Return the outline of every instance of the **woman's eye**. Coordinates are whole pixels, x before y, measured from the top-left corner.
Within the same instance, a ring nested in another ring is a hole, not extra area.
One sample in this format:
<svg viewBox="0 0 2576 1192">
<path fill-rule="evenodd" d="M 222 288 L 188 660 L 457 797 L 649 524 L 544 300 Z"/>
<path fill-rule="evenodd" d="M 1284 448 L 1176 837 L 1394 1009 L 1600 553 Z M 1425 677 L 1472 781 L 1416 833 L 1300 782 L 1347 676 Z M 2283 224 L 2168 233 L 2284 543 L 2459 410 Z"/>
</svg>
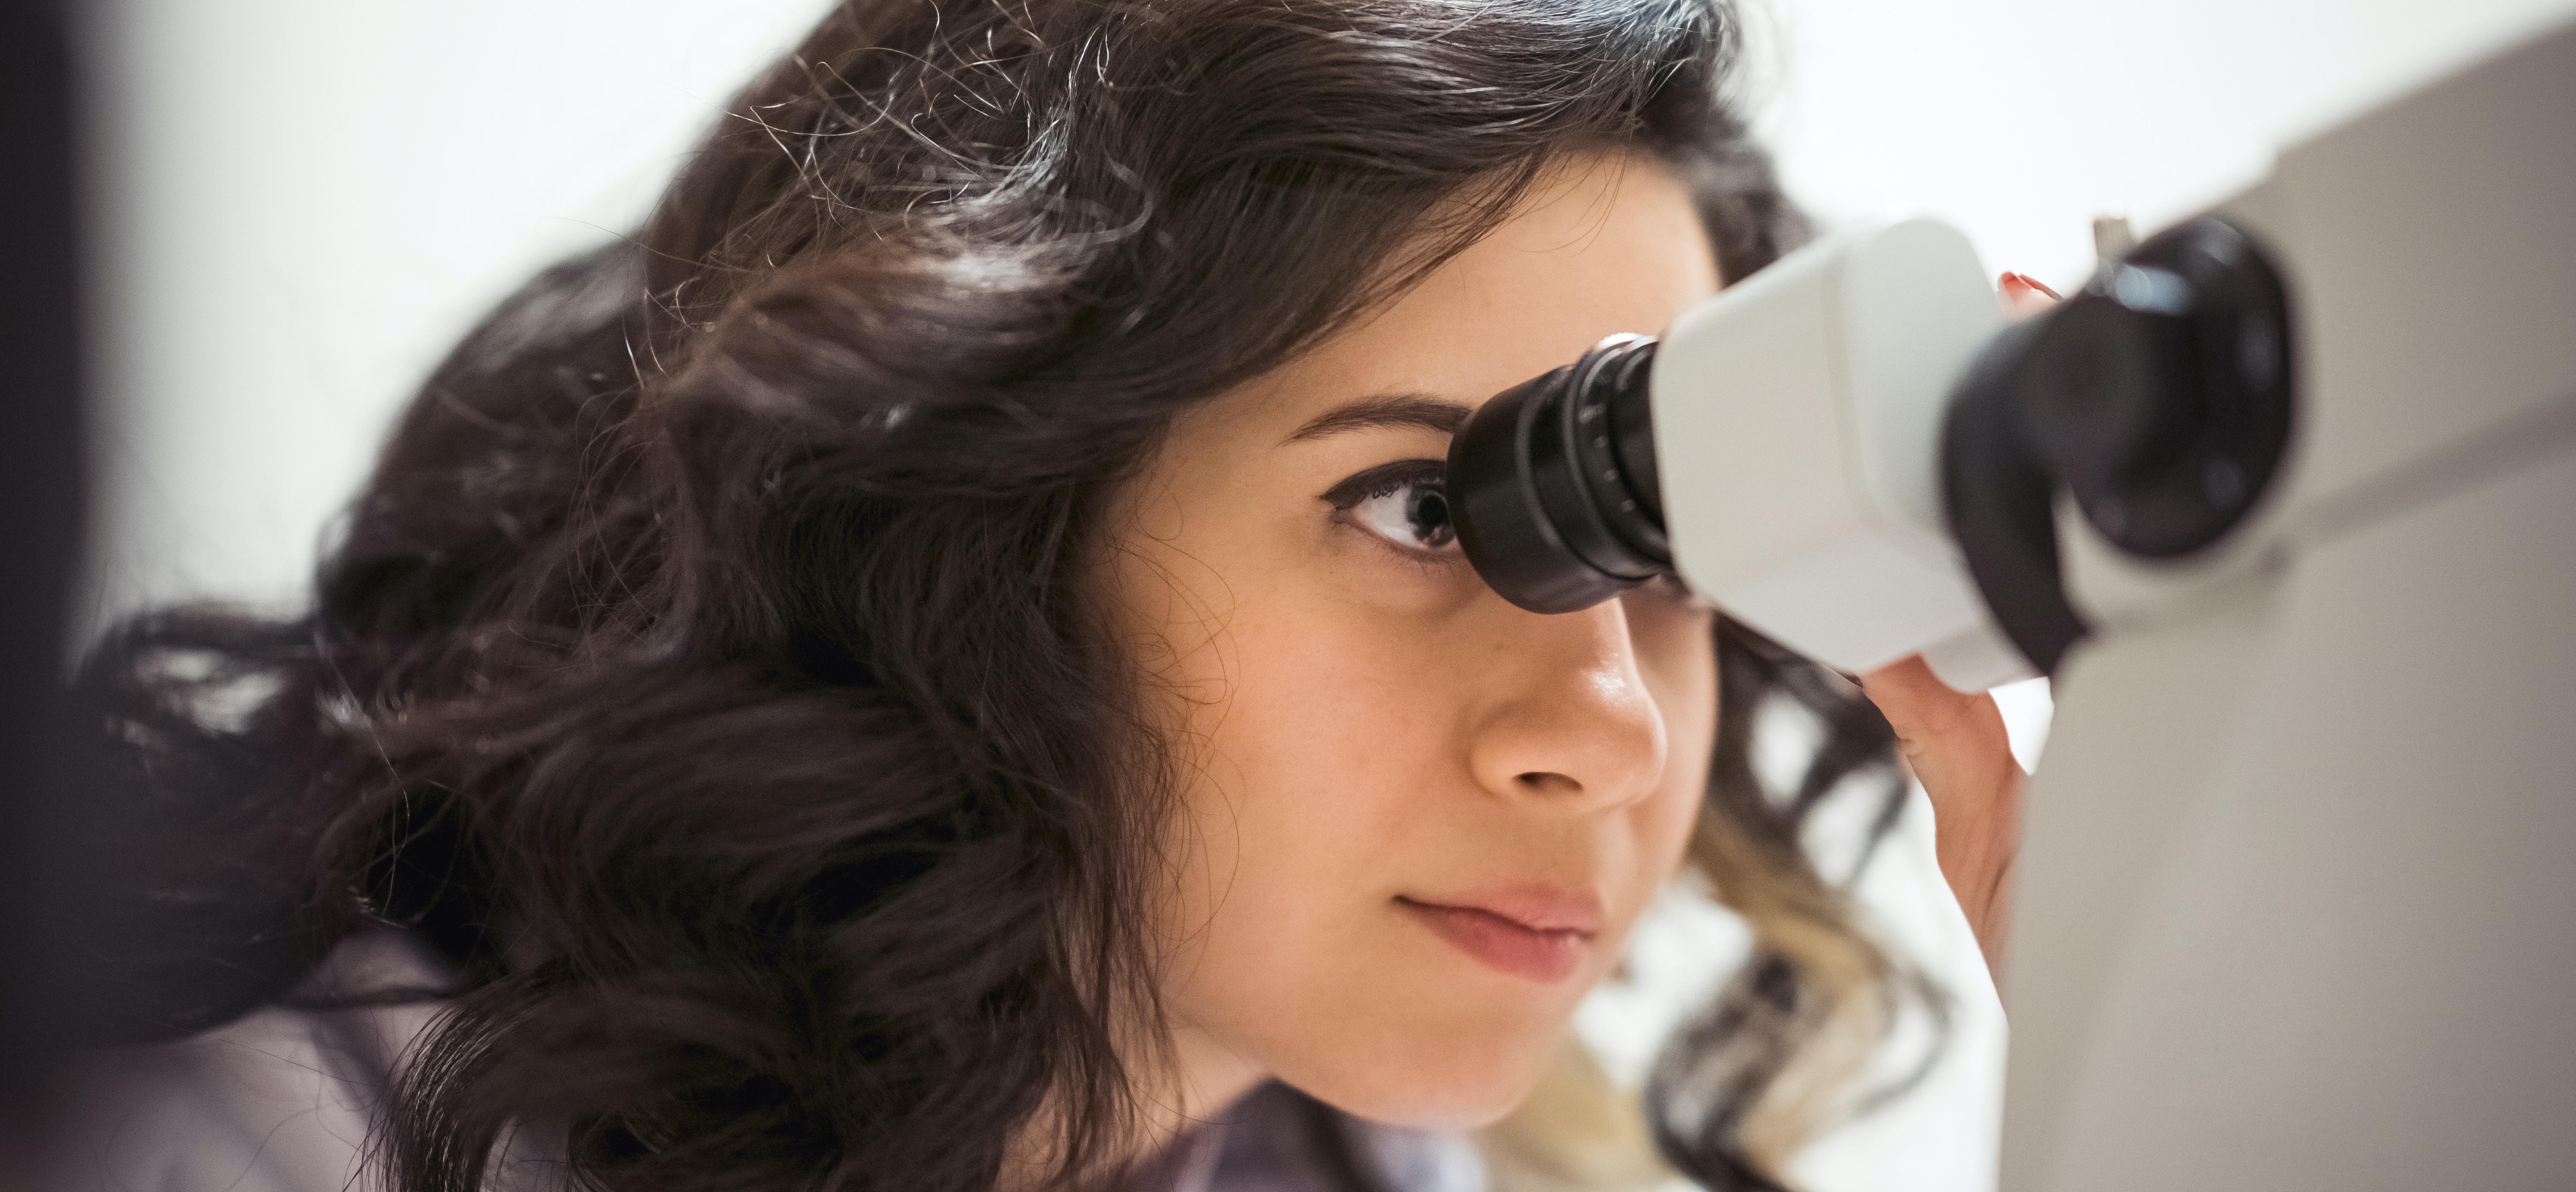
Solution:
<svg viewBox="0 0 2576 1192">
<path fill-rule="evenodd" d="M 1399 544 L 1423 550 L 1445 550 L 1455 542 L 1454 527 L 1450 521 L 1445 495 L 1438 487 L 1415 484 L 1390 493 L 1365 498 L 1353 507 L 1354 518 L 1363 526 Z"/>
<path fill-rule="evenodd" d="M 1399 546 L 1418 552 L 1447 553 L 1457 551 L 1455 529 L 1442 485 L 1446 463 L 1433 460 L 1410 460 L 1377 467 L 1349 478 L 1324 495 L 1325 499 L 1355 524 Z"/>
</svg>

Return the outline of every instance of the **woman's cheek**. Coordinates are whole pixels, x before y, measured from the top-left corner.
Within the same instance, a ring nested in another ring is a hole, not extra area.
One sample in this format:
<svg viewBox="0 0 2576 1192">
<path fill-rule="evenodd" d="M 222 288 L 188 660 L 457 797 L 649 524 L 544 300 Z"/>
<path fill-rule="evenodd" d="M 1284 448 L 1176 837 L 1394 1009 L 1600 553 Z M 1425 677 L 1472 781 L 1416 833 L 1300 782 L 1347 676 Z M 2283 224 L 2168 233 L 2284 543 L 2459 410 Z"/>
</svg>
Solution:
<svg viewBox="0 0 2576 1192">
<path fill-rule="evenodd" d="M 1392 636 L 1418 637 L 1425 629 L 1435 629 L 1490 592 L 1457 545 L 1435 553 L 1402 549 L 1345 515 L 1322 523 L 1310 546 L 1307 593 L 1315 608 L 1333 611 L 1344 622 Z"/>
<path fill-rule="evenodd" d="M 1430 774 L 1436 762 L 1457 756 L 1443 743 L 1456 727 L 1436 636 L 1406 618 L 1375 615 L 1345 616 L 1311 613 L 1278 617 L 1256 631 L 1238 634 L 1241 683 L 1217 735 L 1244 764 L 1248 780 L 1265 788 L 1289 788 L 1333 804 L 1345 815 L 1373 820 L 1400 811 L 1406 802 L 1387 794 L 1451 776 Z"/>
<path fill-rule="evenodd" d="M 1238 635 L 1236 699 L 1207 723 L 1210 762 L 1188 777 L 1183 803 L 1194 825 L 1184 922 L 1173 925 L 1192 951 L 1176 1010 L 1260 1067 L 1321 1095 L 1350 1095 L 1356 1087 L 1394 1089 L 1407 1083 L 1399 1073 L 1371 1075 L 1377 1057 L 1421 1030 L 1409 1022 L 1384 1020 L 1390 986 L 1409 987 L 1417 975 L 1402 962 L 1408 942 L 1392 899 L 1408 872 L 1407 843 L 1440 837 L 1419 795 L 1438 781 L 1419 764 L 1438 751 L 1437 711 L 1395 685 L 1389 660 L 1358 647 L 1383 645 L 1342 626 L 1282 621 L 1272 631 Z"/>
</svg>

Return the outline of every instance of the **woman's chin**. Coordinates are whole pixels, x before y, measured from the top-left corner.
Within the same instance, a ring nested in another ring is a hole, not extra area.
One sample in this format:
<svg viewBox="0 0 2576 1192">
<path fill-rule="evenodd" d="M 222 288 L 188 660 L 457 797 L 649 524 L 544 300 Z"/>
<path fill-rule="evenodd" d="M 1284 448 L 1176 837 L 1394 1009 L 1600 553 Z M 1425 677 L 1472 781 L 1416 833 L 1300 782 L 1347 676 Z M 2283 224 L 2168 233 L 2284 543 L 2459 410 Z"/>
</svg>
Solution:
<svg viewBox="0 0 2576 1192">
<path fill-rule="evenodd" d="M 1536 1037 L 1496 1040 L 1492 1037 L 1452 1047 L 1409 1046 L 1369 1055 L 1352 1055 L 1299 1072 L 1281 1072 L 1282 1078 L 1307 1094 L 1353 1116 L 1388 1125 L 1441 1130 L 1471 1130 L 1490 1125 L 1511 1113 L 1533 1090 L 1562 1035 L 1561 1029 Z"/>
</svg>

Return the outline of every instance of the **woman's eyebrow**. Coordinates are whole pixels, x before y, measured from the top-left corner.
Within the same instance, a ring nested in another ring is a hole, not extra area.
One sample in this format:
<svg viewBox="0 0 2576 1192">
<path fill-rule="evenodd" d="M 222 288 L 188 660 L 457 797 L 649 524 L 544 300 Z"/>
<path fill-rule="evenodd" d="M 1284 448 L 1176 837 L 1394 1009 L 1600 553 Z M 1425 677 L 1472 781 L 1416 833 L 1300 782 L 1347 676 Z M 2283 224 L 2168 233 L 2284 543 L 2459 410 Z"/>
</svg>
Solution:
<svg viewBox="0 0 2576 1192">
<path fill-rule="evenodd" d="M 1419 395 L 1384 395 L 1361 399 L 1336 408 L 1311 419 L 1284 440 L 1283 444 L 1312 440 L 1348 432 L 1395 427 L 1426 429 L 1445 435 L 1453 434 L 1473 414 L 1473 407 L 1453 401 Z"/>
</svg>

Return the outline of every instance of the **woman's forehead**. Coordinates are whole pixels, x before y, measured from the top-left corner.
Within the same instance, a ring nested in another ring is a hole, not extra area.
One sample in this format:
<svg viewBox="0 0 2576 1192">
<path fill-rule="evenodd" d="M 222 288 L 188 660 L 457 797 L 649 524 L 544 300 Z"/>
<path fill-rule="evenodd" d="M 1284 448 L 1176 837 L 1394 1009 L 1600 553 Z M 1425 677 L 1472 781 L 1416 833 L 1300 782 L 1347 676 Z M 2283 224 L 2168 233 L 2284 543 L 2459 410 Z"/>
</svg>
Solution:
<svg viewBox="0 0 2576 1192">
<path fill-rule="evenodd" d="M 1603 337 L 1621 332 L 1656 334 L 1682 307 L 1716 290 L 1716 267 L 1687 192 L 1656 162 L 1628 156 L 1596 156 L 1570 162 L 1535 189 L 1493 233 L 1450 259 L 1417 286 L 1365 320 L 1292 360 L 1206 411 L 1212 418 L 1238 423 L 1247 441 L 1276 442 L 1342 404 L 1383 395 L 1411 395 L 1471 405 L 1570 360 Z"/>
</svg>

